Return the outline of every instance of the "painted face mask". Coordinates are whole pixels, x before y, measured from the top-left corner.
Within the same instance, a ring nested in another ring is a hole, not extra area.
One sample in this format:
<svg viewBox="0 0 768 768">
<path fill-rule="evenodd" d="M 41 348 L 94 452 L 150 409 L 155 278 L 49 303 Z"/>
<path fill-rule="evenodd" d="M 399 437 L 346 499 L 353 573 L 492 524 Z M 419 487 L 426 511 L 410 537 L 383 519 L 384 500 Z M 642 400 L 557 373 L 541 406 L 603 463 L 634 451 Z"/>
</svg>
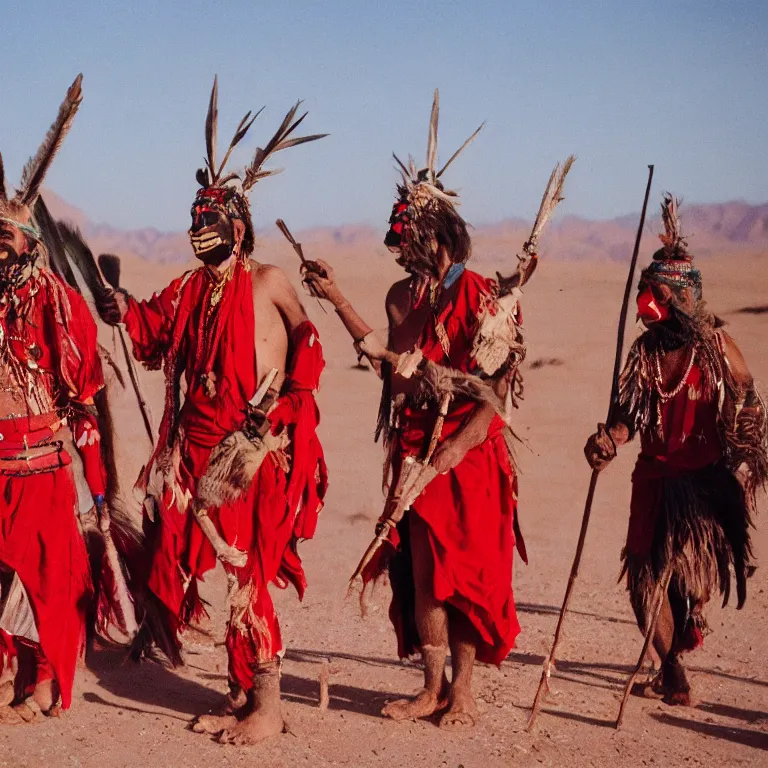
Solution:
<svg viewBox="0 0 768 768">
<path fill-rule="evenodd" d="M 409 220 L 407 212 L 409 206 L 403 202 L 399 201 L 394 204 L 389 222 L 390 226 L 383 243 L 388 247 L 399 248 L 405 244 L 406 236 L 406 226 Z"/>
<path fill-rule="evenodd" d="M 655 295 L 651 285 L 646 285 L 639 293 L 637 297 L 638 317 L 645 325 L 666 321 L 670 316 L 670 310 L 668 304 L 660 302 Z"/>
<path fill-rule="evenodd" d="M 196 257 L 206 264 L 219 265 L 231 255 L 234 244 L 234 235 L 230 212 L 228 206 L 228 190 L 224 188 L 209 188 L 199 193 L 191 210 L 192 224 L 189 230 L 189 237 Z"/>
</svg>

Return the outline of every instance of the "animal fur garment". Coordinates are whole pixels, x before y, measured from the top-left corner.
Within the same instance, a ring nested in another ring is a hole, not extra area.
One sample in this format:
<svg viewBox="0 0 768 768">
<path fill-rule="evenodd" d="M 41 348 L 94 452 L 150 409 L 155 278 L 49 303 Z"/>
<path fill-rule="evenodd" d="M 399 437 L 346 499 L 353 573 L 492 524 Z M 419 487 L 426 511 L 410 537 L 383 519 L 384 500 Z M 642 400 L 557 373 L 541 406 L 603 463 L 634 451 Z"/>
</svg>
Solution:
<svg viewBox="0 0 768 768">
<path fill-rule="evenodd" d="M 526 350 L 522 332 L 518 322 L 520 292 L 514 288 L 511 292 L 494 301 L 486 302 L 482 307 L 478 318 L 479 326 L 475 336 L 471 353 L 479 368 L 488 376 L 494 376 L 505 366 L 516 369 L 525 358 Z"/>
<path fill-rule="evenodd" d="M 285 431 L 274 437 L 270 431 L 257 443 L 248 439 L 242 432 L 238 431 L 231 434 L 213 449 L 206 471 L 198 483 L 196 497 L 198 503 L 204 507 L 219 507 L 240 498 L 249 488 L 260 466 L 269 453 L 285 450 L 289 442 Z"/>
</svg>

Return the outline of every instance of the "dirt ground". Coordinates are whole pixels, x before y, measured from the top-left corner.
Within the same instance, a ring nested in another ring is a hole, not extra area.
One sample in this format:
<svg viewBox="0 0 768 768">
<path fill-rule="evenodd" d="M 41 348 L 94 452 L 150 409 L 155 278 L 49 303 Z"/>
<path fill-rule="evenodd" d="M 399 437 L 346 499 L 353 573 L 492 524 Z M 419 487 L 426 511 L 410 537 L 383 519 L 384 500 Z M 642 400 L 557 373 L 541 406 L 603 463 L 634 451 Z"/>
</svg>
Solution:
<svg viewBox="0 0 768 768">
<path fill-rule="evenodd" d="M 186 729 L 189 718 L 218 704 L 226 689 L 226 655 L 223 646 L 223 577 L 215 572 L 203 591 L 214 605 L 209 633 L 190 634 L 184 669 L 170 670 L 150 662 L 137 666 L 115 651 L 94 652 L 80 671 L 72 709 L 59 719 L 0 731 L 0 766 L 12 768 L 153 766 L 195 768 L 206 766 L 419 766 L 463 768 L 506 766 L 765 765 L 768 748 L 768 674 L 765 661 L 768 606 L 768 569 L 761 565 L 749 584 L 749 597 L 744 611 L 712 605 L 708 616 L 712 632 L 702 649 L 688 657 L 696 702 L 691 709 L 674 709 L 655 701 L 631 698 L 621 732 L 613 728 L 623 684 L 642 647 L 623 586 L 617 582 L 636 446 L 629 446 L 599 480 L 586 549 L 549 696 L 532 735 L 525 727 L 544 657 L 549 647 L 574 552 L 589 476 L 581 447 L 597 422 L 605 418 L 614 352 L 614 330 L 622 292 L 624 270 L 613 264 L 544 262 L 527 290 L 523 305 L 530 347 L 525 370 L 525 400 L 517 416 L 517 431 L 526 443 L 518 450 L 521 470 L 520 514 L 531 564 L 515 563 L 515 591 L 522 629 L 517 646 L 500 668 L 478 667 L 475 686 L 483 714 L 479 726 L 469 733 L 443 733 L 432 720 L 395 724 L 378 715 L 388 698 L 416 691 L 422 678 L 416 664 L 399 662 L 386 612 L 387 589 L 377 592 L 370 615 L 362 619 L 355 599 L 344 601 L 346 581 L 371 537 L 381 506 L 381 450 L 372 440 L 379 390 L 374 374 L 357 368 L 350 342 L 337 319 L 308 299 L 307 308 L 320 330 L 328 362 L 319 399 L 331 486 L 316 538 L 301 547 L 310 586 L 302 605 L 291 590 L 276 594 L 287 650 L 282 681 L 290 732 L 255 748 L 224 747 Z M 738 314 L 739 307 L 766 303 L 768 264 L 765 258 L 703 261 L 706 298 L 726 319 L 759 380 L 768 384 L 768 315 Z M 366 265 L 339 265 L 340 280 L 352 299 L 382 326 L 384 291 L 398 272 L 384 261 Z M 140 427 L 134 419 L 122 444 L 125 463 L 139 463 Z M 330 708 L 320 713 L 318 673 L 322 659 L 330 660 Z M 144 295 L 162 279 L 156 274 L 125 274 L 130 288 Z M 758 563 L 768 555 L 764 498 L 754 542 Z M 158 404 L 159 380 L 147 380 L 153 401 Z M 474 267 L 488 275 L 495 266 L 481 261 Z"/>
</svg>

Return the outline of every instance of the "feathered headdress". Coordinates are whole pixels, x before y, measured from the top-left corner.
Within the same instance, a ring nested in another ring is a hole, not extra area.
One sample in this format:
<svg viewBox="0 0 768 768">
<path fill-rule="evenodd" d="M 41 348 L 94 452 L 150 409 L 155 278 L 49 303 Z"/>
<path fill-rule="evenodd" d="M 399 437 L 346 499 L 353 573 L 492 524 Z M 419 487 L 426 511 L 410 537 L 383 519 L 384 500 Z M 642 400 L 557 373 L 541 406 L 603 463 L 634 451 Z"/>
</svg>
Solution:
<svg viewBox="0 0 768 768">
<path fill-rule="evenodd" d="M 33 238 L 39 240 L 40 232 L 30 224 L 32 207 L 39 194 L 46 175 L 71 126 L 82 99 L 82 74 L 79 74 L 69 88 L 55 121 L 51 126 L 43 142 L 34 156 L 30 158 L 23 170 L 20 186 L 13 197 L 9 197 L 5 181 L 4 165 L 0 155 L 0 218 L 9 221 Z"/>
<path fill-rule="evenodd" d="M 434 233 L 438 217 L 454 220 L 463 227 L 464 223 L 456 210 L 459 200 L 456 192 L 445 188 L 441 180 L 443 174 L 476 137 L 486 123 L 481 124 L 463 144 L 454 152 L 446 163 L 438 169 L 439 90 L 435 89 L 430 119 L 425 167 L 418 169 L 413 158 L 409 156 L 409 162 L 407 166 L 393 153 L 402 177 L 401 183 L 397 185 L 398 199 L 394 206 L 390 220 L 390 228 L 384 241 L 387 246 L 398 246 L 406 244 L 413 250 L 420 250 L 426 245 L 422 241 Z M 466 254 L 463 260 L 468 256 L 468 241 L 467 237 Z"/>
<path fill-rule="evenodd" d="M 287 113 L 277 131 L 264 148 L 257 147 L 250 163 L 240 172 L 226 172 L 226 165 L 235 147 L 240 143 L 264 108 L 253 114 L 249 111 L 243 118 L 237 128 L 221 163 L 217 164 L 218 110 L 218 84 L 215 76 L 209 103 L 205 126 L 206 154 L 205 167 L 197 170 L 196 179 L 201 186 L 197 193 L 195 205 L 203 204 L 225 212 L 230 216 L 242 219 L 246 227 L 246 235 L 243 242 L 243 252 L 245 256 L 253 249 L 253 233 L 249 205 L 246 195 L 258 181 L 281 172 L 281 168 L 268 169 L 263 166 L 277 152 L 322 138 L 329 134 L 320 134 L 298 137 L 292 135 L 306 117 L 307 112 L 296 118 L 301 101 L 297 102 Z M 240 190 L 231 183 L 240 180 Z"/>
<path fill-rule="evenodd" d="M 693 256 L 689 251 L 686 237 L 682 234 L 681 219 L 679 209 L 682 199 L 665 192 L 661 205 L 661 218 L 664 231 L 658 235 L 663 247 L 654 253 L 652 262 L 643 272 L 643 277 L 665 283 L 673 287 L 692 288 L 697 299 L 701 299 L 702 293 L 701 272 L 693 266 Z"/>
</svg>

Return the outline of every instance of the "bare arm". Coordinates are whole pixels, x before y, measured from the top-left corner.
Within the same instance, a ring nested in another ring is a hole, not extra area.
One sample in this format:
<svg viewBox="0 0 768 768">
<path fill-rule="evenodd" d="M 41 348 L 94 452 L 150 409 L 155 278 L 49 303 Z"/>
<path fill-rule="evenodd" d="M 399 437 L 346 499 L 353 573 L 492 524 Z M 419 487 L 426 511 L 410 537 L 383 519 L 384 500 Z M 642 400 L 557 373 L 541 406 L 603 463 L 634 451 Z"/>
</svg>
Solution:
<svg viewBox="0 0 768 768">
<path fill-rule="evenodd" d="M 360 316 L 343 294 L 336 282 L 333 270 L 327 263 L 321 260 L 313 262 L 306 262 L 302 269 L 303 280 L 311 289 L 315 295 L 330 302 L 347 330 L 354 341 L 358 342 L 370 333 L 372 329 Z"/>
</svg>

